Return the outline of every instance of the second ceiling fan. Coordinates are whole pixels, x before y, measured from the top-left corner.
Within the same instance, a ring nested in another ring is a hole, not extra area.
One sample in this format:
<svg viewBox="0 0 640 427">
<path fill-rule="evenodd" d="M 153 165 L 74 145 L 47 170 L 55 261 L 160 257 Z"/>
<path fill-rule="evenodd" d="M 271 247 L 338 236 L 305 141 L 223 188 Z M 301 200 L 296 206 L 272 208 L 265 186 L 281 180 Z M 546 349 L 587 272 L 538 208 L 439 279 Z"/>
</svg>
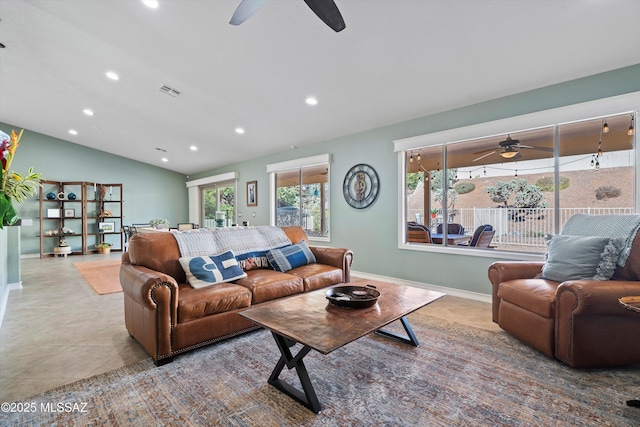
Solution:
<svg viewBox="0 0 640 427">
<path fill-rule="evenodd" d="M 346 26 L 342 16 L 338 8 L 333 0 L 304 0 L 309 7 L 324 23 L 337 32 L 343 30 Z M 230 24 L 235 25 L 240 25 L 263 7 L 267 0 L 242 0 L 230 20 Z"/>
<path fill-rule="evenodd" d="M 531 146 L 527 145 L 521 145 L 519 140 L 513 139 L 508 134 L 506 140 L 499 142 L 497 148 L 488 149 L 473 153 L 474 154 L 483 154 L 479 157 L 474 159 L 474 162 L 478 161 L 495 153 L 499 153 L 504 159 L 514 159 L 516 160 L 522 157 L 519 150 L 522 149 L 530 149 L 549 152 L 554 152 L 553 148 Z"/>
</svg>

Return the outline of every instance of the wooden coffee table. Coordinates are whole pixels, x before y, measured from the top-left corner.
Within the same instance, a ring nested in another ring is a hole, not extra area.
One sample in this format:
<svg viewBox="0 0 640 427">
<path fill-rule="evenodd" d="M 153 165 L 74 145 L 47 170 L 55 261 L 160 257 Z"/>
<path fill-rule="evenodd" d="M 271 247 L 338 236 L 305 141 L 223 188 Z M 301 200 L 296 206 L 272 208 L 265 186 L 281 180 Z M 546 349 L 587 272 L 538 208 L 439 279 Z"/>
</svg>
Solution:
<svg viewBox="0 0 640 427">
<path fill-rule="evenodd" d="M 372 307 L 361 309 L 342 308 L 329 303 L 325 295 L 328 288 L 263 303 L 238 314 L 271 331 L 281 355 L 268 380 L 270 384 L 316 413 L 320 413 L 321 407 L 303 361 L 304 357 L 313 349 L 325 355 L 355 340 L 373 332 L 417 346 L 419 343 L 405 316 L 446 295 L 443 293 L 377 281 L 361 280 L 337 286 L 364 286 L 368 284 L 374 285 L 381 294 L 377 303 Z M 295 368 L 303 390 L 301 391 L 279 378 L 285 366 L 289 369 Z M 407 336 L 380 329 L 397 320 L 402 323 Z M 298 343 L 303 347 L 294 356 L 289 348 Z"/>
</svg>

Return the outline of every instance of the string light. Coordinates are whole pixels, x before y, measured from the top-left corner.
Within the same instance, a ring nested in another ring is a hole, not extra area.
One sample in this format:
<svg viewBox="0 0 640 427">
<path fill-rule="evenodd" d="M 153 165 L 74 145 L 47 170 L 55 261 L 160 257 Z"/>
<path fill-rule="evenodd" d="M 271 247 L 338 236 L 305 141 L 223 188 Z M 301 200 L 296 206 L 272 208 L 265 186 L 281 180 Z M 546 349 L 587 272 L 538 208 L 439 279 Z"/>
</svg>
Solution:
<svg viewBox="0 0 640 427">
<path fill-rule="evenodd" d="M 416 158 L 417 158 L 417 161 L 421 161 L 421 155 L 419 151 Z"/>
<path fill-rule="evenodd" d="M 604 133 L 608 133 L 609 131 L 609 127 L 606 121 L 606 119 L 603 119 L 603 123 L 602 132 Z"/>
<path fill-rule="evenodd" d="M 518 171 L 516 168 L 515 173 L 515 177 L 518 177 Z"/>
<path fill-rule="evenodd" d="M 631 115 L 631 123 L 628 129 L 628 135 L 630 136 L 634 135 L 635 131 L 634 126 L 634 117 L 632 113 Z"/>
<path fill-rule="evenodd" d="M 413 163 L 414 161 L 413 154 L 411 153 L 409 160 L 410 163 Z"/>
</svg>

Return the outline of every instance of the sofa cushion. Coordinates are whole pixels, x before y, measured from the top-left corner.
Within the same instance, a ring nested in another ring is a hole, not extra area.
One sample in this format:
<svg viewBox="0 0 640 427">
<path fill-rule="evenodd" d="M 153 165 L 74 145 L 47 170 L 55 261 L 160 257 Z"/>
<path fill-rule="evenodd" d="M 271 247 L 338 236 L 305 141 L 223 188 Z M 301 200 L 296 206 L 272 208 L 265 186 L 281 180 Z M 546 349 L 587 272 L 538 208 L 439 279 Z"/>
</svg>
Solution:
<svg viewBox="0 0 640 427">
<path fill-rule="evenodd" d="M 199 288 L 216 284 L 233 281 L 241 278 L 246 277 L 246 273 L 241 269 L 232 251 L 228 251 L 218 255 L 193 257 L 180 257 L 179 261 L 185 272 L 188 283 L 195 288 Z"/>
<path fill-rule="evenodd" d="M 178 308 L 178 323 L 186 322 L 219 313 L 227 312 L 232 310 L 249 307 L 251 304 L 252 296 L 250 291 L 244 287 L 231 283 L 222 283 L 202 288 L 194 288 L 185 283 L 179 285 Z"/>
<path fill-rule="evenodd" d="M 301 242 L 281 248 L 267 251 L 266 256 L 270 264 L 275 271 L 286 272 L 297 267 L 316 262 L 315 257 L 304 240 Z"/>
<path fill-rule="evenodd" d="M 555 235 L 549 239 L 545 265 L 542 270 L 542 278 L 560 282 L 583 279 L 592 280 L 609 280 L 615 272 L 617 259 L 624 244 L 623 239 L 594 236 Z"/>
<path fill-rule="evenodd" d="M 238 280 L 235 283 L 248 289 L 252 295 L 252 304 L 256 304 L 262 302 L 292 295 L 302 293 L 304 289 L 303 284 L 303 279 L 297 276 L 268 269 L 257 269 L 246 272 L 247 277 Z"/>
<path fill-rule="evenodd" d="M 295 268 L 287 272 L 288 273 L 299 277 L 303 279 L 304 291 L 307 292 L 333 285 L 342 283 L 343 278 L 341 269 L 339 268 L 323 264 L 313 263 Z"/>
</svg>

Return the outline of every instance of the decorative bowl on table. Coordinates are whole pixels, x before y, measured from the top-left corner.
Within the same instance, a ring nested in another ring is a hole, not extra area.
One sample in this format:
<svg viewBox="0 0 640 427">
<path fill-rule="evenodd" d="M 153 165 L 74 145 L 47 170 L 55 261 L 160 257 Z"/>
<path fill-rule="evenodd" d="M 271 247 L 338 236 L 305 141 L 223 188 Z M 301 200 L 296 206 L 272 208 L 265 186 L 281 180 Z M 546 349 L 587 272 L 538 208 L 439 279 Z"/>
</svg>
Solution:
<svg viewBox="0 0 640 427">
<path fill-rule="evenodd" d="M 381 294 L 376 288 L 375 286 L 369 284 L 365 286 L 337 286 L 326 291 L 326 297 L 331 304 L 342 307 L 353 308 L 365 308 L 370 307 L 376 304 Z"/>
</svg>

